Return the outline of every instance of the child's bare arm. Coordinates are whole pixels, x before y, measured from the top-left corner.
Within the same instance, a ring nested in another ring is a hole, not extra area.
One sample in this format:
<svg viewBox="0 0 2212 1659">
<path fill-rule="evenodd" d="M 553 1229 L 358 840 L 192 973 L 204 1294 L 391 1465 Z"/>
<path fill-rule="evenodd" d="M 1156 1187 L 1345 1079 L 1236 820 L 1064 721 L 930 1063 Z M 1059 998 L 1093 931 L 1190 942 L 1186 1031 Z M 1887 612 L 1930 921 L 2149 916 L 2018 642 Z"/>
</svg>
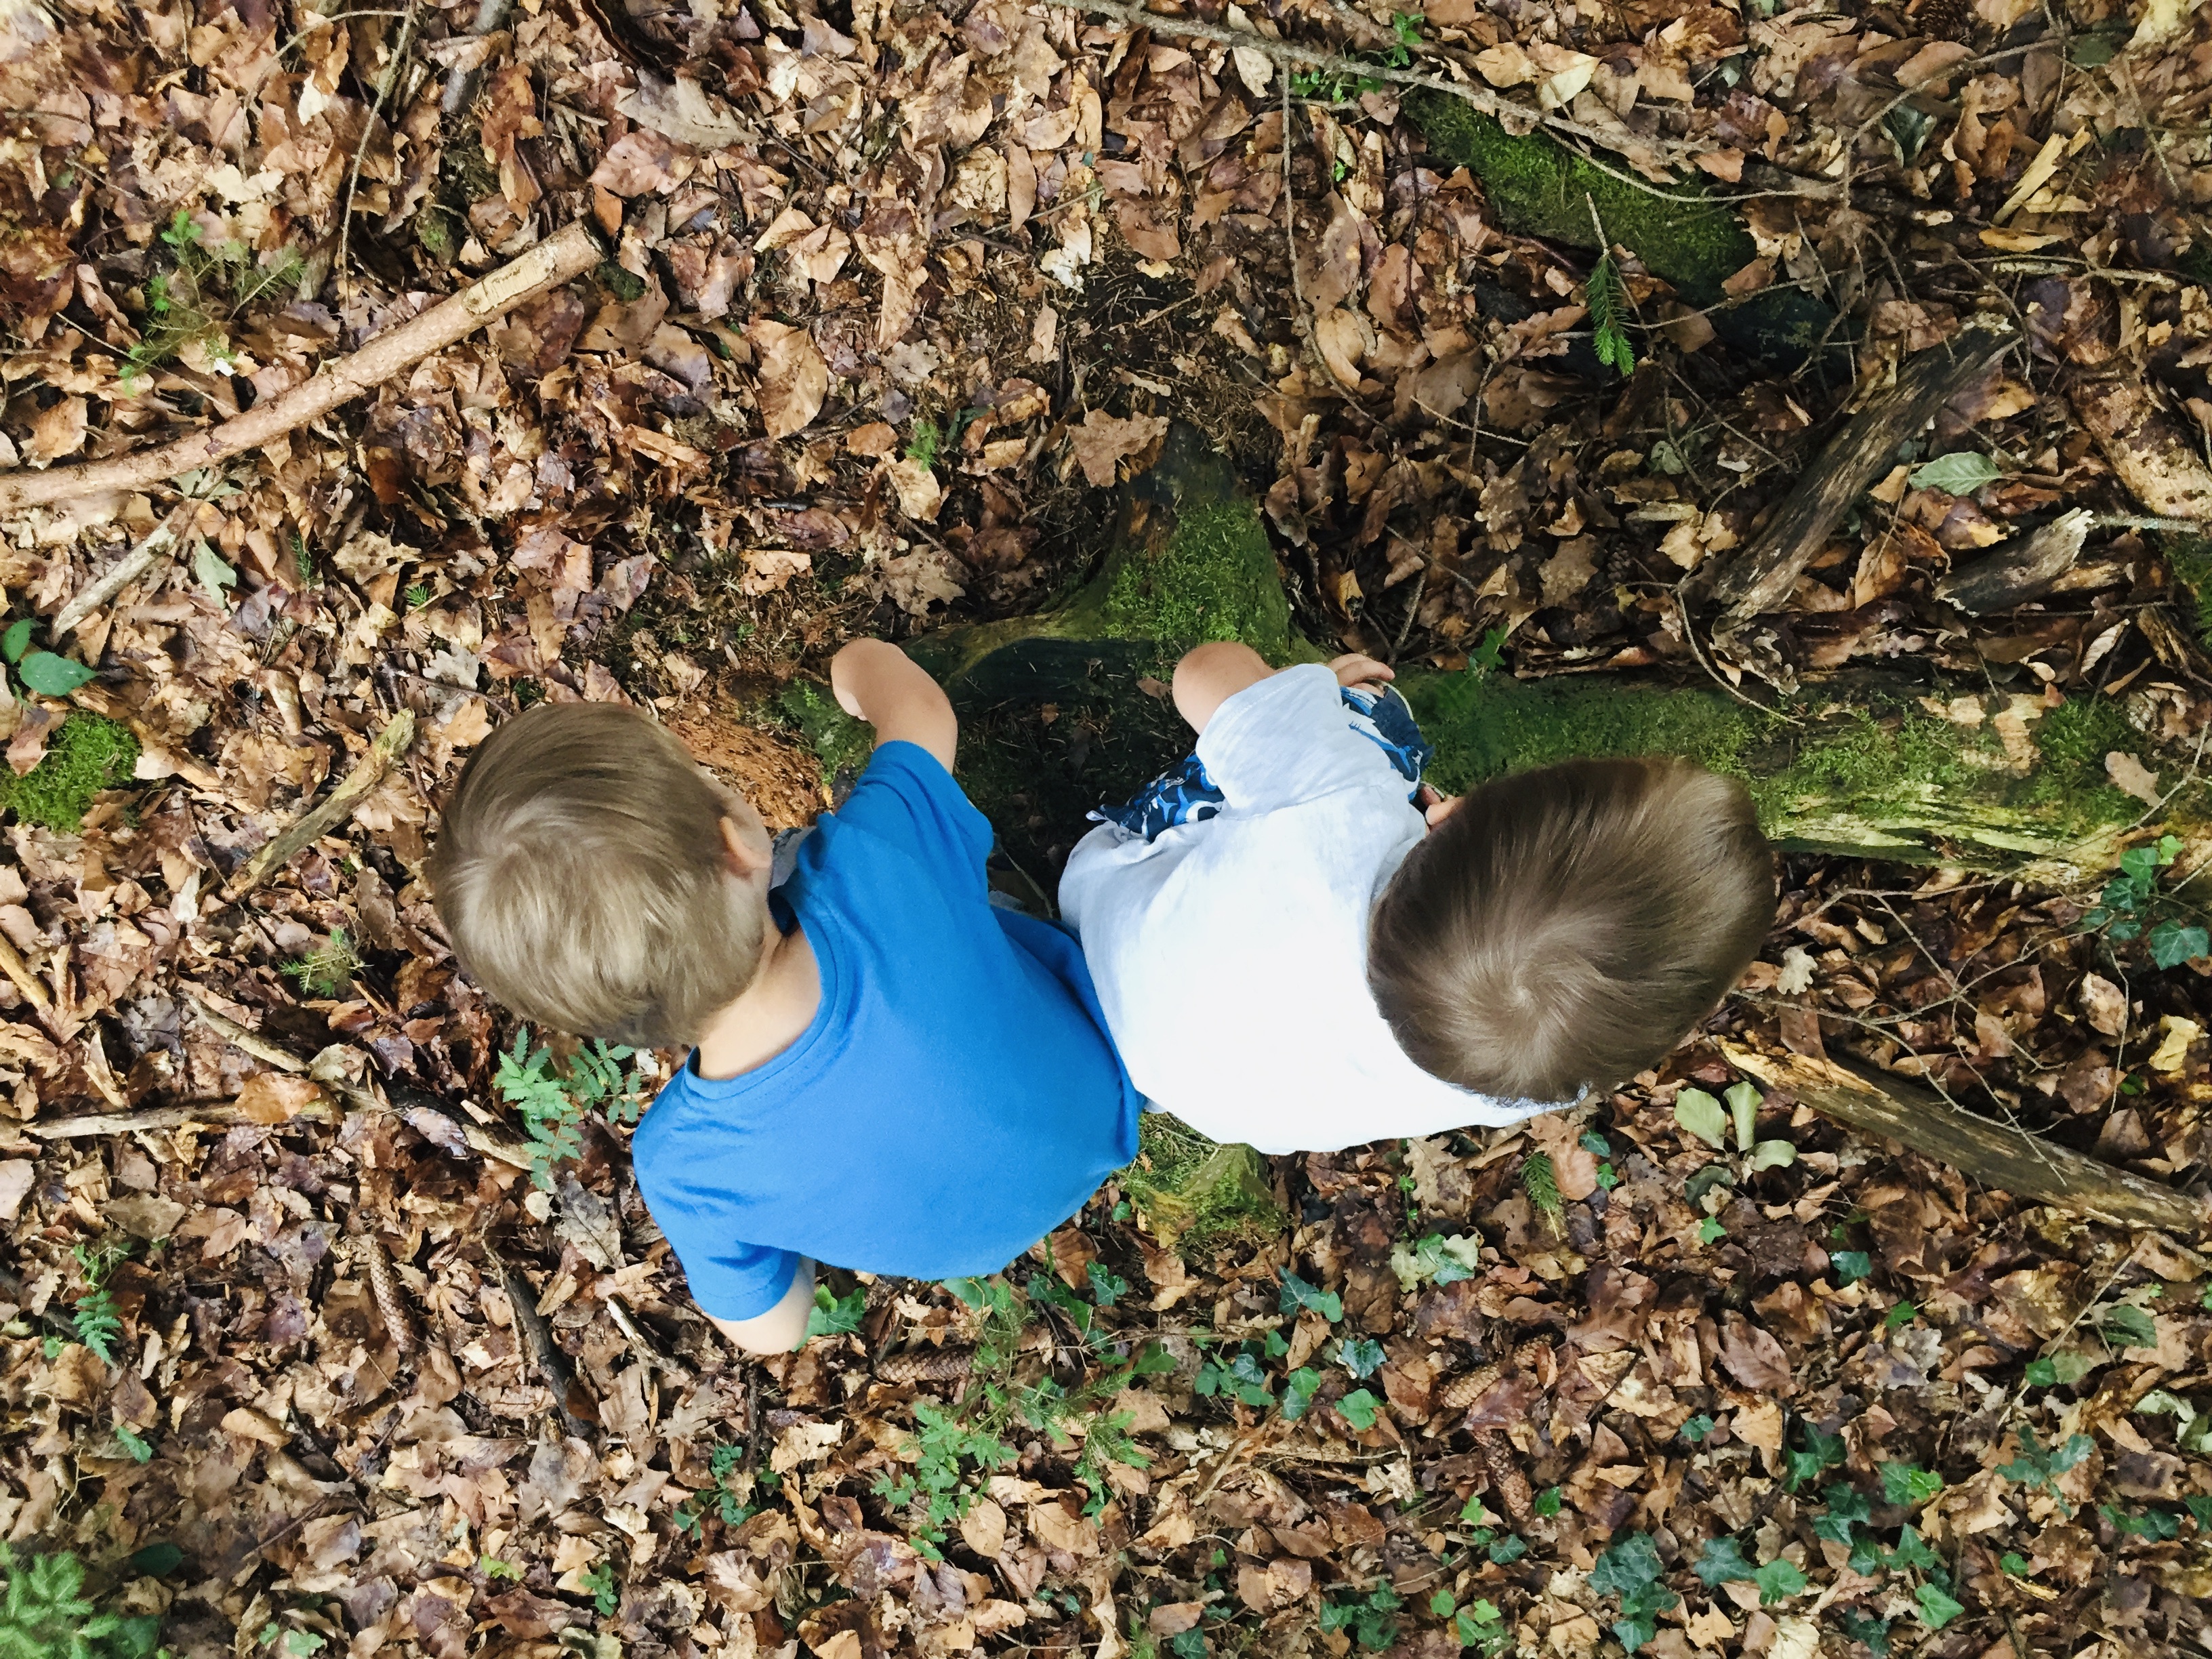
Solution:
<svg viewBox="0 0 2212 1659">
<path fill-rule="evenodd" d="M 844 711 L 876 726 L 878 744 L 905 740 L 926 750 L 950 772 L 957 752 L 957 721 L 947 696 L 932 678 L 896 646 L 884 641 L 860 640 L 844 646 L 830 662 L 832 691 Z"/>
<path fill-rule="evenodd" d="M 1275 673 L 1258 653 L 1241 642 L 1216 642 L 1198 647 L 1180 659 L 1174 673 L 1172 693 L 1178 711 L 1199 732 L 1203 732 L 1216 710 L 1230 697 Z M 1390 667 L 1359 653 L 1340 656 L 1329 665 L 1341 686 L 1388 683 L 1395 677 Z"/>
<path fill-rule="evenodd" d="M 790 1288 L 776 1306 L 766 1313 L 744 1321 L 714 1318 L 713 1322 L 732 1342 L 748 1353 L 764 1355 L 790 1352 L 804 1343 L 814 1301 L 814 1264 L 802 1258 L 797 1267 Z"/>
</svg>

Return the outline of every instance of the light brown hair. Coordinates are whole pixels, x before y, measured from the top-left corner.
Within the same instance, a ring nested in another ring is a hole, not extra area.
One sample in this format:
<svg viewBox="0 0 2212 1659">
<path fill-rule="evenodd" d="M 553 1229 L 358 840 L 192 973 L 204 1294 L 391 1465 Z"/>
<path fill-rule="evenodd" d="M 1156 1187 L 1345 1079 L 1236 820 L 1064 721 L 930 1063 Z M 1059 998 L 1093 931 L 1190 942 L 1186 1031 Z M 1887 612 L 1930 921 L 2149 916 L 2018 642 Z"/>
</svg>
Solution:
<svg viewBox="0 0 2212 1659">
<path fill-rule="evenodd" d="M 1632 758 L 1571 762 L 1496 781 L 1470 792 L 1415 848 L 1388 884 L 1371 918 L 1368 976 L 1379 1006 L 1405 1054 L 1433 1076 L 1489 1096 L 1542 1101 L 1570 1100 L 1586 1086 L 1607 1087 L 1655 1063 L 1715 1006 L 1747 967 L 1774 918 L 1772 857 L 1743 785 L 1680 760 Z"/>
<path fill-rule="evenodd" d="M 720 823 L 733 804 L 675 738 L 638 711 L 605 703 L 543 705 L 505 723 L 471 757 L 443 812 L 428 871 L 436 904 L 464 968 L 494 998 L 526 1018 L 572 1033 L 650 1047 L 696 1042 L 713 1014 L 746 989 L 758 966 L 767 922 L 765 904 L 728 865 Z"/>
</svg>

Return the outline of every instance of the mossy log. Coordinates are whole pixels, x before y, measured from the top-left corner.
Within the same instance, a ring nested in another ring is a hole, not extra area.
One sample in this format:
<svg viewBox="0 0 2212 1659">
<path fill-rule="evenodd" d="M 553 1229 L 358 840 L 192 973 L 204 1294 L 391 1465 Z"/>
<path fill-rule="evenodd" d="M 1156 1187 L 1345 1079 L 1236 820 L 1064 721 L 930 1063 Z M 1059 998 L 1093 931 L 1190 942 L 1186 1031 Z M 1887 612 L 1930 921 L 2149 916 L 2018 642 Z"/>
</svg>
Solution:
<svg viewBox="0 0 2212 1659">
<path fill-rule="evenodd" d="M 1655 675 L 1572 675 L 1523 682 L 1509 674 L 1407 669 L 1397 680 L 1437 752 L 1430 776 L 1446 792 L 1565 758 L 1656 753 L 1685 755 L 1747 783 L 1769 837 L 1784 848 L 2006 872 L 2057 884 L 2077 884 L 2111 869 L 2142 830 L 2142 805 L 2110 783 L 2104 757 L 2118 749 L 2137 755 L 2171 785 L 2186 776 L 2186 756 L 2166 757 L 2112 699 L 2086 694 L 2048 708 L 2041 697 L 1897 673 L 1859 672 L 1805 686 L 1766 712 L 1710 679 Z M 1178 426 L 1158 463 L 1128 486 L 1120 527 L 1100 573 L 1048 613 L 927 636 L 910 648 L 947 686 L 972 730 L 980 723 L 988 740 L 962 750 L 969 793 L 1000 823 L 1020 821 L 1012 794 L 1071 824 L 1107 797 L 1126 796 L 1188 752 L 1190 738 L 1161 694 L 1176 654 L 1203 640 L 1242 639 L 1278 665 L 1324 655 L 1294 629 L 1263 526 L 1225 463 Z M 2166 825 L 2191 842 L 2193 864 L 2212 824 L 2212 798 L 2193 781 L 2168 804 Z M 1071 773 L 1037 723 L 1044 708 L 1085 731 L 1083 763 Z"/>
<path fill-rule="evenodd" d="M 1664 186 L 1647 186 L 1592 164 L 1544 131 L 1512 135 L 1495 118 L 1448 94 L 1419 89 L 1406 95 L 1402 106 L 1421 131 L 1433 156 L 1466 167 L 1479 181 L 1501 225 L 1514 233 L 1596 252 L 1601 223 L 1606 241 L 1627 249 L 1689 304 L 1711 310 L 1708 319 L 1723 342 L 1734 350 L 1790 368 L 1845 338 L 1833 312 L 1824 302 L 1795 288 L 1764 290 L 1730 303 L 1723 284 L 1757 258 L 1757 247 L 1736 214 L 1712 197 L 1706 180 L 1689 173 Z"/>
</svg>

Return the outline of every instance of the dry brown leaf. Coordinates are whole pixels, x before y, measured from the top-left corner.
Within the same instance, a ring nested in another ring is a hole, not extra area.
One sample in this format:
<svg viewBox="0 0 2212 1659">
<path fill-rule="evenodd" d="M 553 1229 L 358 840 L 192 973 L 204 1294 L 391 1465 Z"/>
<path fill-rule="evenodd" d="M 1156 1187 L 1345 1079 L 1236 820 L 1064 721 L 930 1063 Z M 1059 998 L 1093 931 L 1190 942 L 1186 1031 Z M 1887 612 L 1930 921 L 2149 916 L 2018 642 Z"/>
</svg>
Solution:
<svg viewBox="0 0 2212 1659">
<path fill-rule="evenodd" d="M 1165 416 L 1139 416 L 1118 419 L 1094 408 L 1086 412 L 1084 424 L 1070 432 L 1070 443 L 1076 459 L 1089 483 L 1095 488 L 1110 488 L 1117 480 L 1119 462 L 1140 453 L 1164 434 L 1170 422 Z"/>
<path fill-rule="evenodd" d="M 806 428 L 819 412 L 827 393 L 830 379 L 828 366 L 807 331 L 761 318 L 747 327 L 746 338 L 757 360 L 758 400 L 764 427 L 769 438 L 785 438 Z"/>
<path fill-rule="evenodd" d="M 289 1073 L 270 1072 L 257 1073 L 247 1079 L 237 1096 L 236 1104 L 240 1115 L 249 1121 L 271 1125 L 289 1122 L 323 1098 L 323 1089 L 311 1079 Z"/>
</svg>

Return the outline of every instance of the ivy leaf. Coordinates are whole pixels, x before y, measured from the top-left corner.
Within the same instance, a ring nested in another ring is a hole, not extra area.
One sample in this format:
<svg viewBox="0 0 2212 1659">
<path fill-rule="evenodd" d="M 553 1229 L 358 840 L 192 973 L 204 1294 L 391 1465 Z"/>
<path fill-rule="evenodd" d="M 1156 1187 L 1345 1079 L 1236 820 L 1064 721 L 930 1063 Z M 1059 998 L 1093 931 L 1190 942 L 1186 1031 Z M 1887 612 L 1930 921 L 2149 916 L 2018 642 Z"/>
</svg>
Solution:
<svg viewBox="0 0 2212 1659">
<path fill-rule="evenodd" d="M 1336 1402 L 1337 1412 L 1356 1430 L 1364 1432 L 1373 1427 L 1380 1401 L 1366 1389 L 1361 1389 L 1346 1395 Z"/>
<path fill-rule="evenodd" d="M 1944 1484 L 1941 1475 L 1909 1464 L 1884 1463 L 1877 1469 L 1883 1483 L 1885 1501 L 1890 1504 L 1913 1507 L 1929 1500 L 1942 1492 Z"/>
<path fill-rule="evenodd" d="M 2155 966 L 2162 969 L 2175 967 L 2212 953 L 2212 932 L 2203 927 L 2187 926 L 2170 917 L 2154 923 L 2146 939 Z"/>
<path fill-rule="evenodd" d="M 1743 1554 L 1740 1546 L 1733 1536 L 1724 1535 L 1707 1540 L 1693 1570 L 1701 1581 L 1711 1589 L 1723 1583 L 1752 1579 L 1757 1569 Z"/>
<path fill-rule="evenodd" d="M 1840 1284 L 1846 1286 L 1869 1278 L 1873 1270 L 1870 1254 L 1866 1252 L 1841 1251 L 1830 1253 L 1830 1261 L 1836 1270 Z"/>
<path fill-rule="evenodd" d="M 1727 1236 L 1725 1227 L 1717 1218 L 1706 1217 L 1699 1223 L 1698 1236 L 1701 1243 L 1709 1245 Z"/>
<path fill-rule="evenodd" d="M 1933 1583 L 1924 1582 L 1918 1586 L 1916 1597 L 1922 1623 L 1931 1631 L 1939 1630 L 1965 1611 L 1964 1605 Z"/>
<path fill-rule="evenodd" d="M 1699 1443 L 1716 1426 L 1714 1419 L 1708 1414 L 1701 1413 L 1693 1415 L 1682 1423 L 1677 1432 L 1686 1443 L 1694 1445 Z"/>
<path fill-rule="evenodd" d="M 1750 1576 L 1760 1591 L 1761 1606 L 1771 1605 L 1806 1589 L 1808 1581 L 1801 1570 L 1786 1559 L 1778 1558 L 1761 1565 Z"/>
<path fill-rule="evenodd" d="M 1300 1367 L 1290 1374 L 1286 1380 L 1281 1404 L 1281 1414 L 1285 1421 L 1296 1421 L 1307 1411 L 1322 1381 L 1322 1374 L 1310 1367 Z"/>
<path fill-rule="evenodd" d="M 1664 1570 L 1655 1545 L 1649 1535 L 1631 1532 L 1620 1537 L 1597 1558 L 1587 1582 L 1596 1593 L 1630 1595 L 1660 1579 Z"/>
<path fill-rule="evenodd" d="M 70 659 L 42 650 L 32 652 L 21 661 L 19 671 L 27 689 L 40 696 L 58 697 L 68 696 L 94 678 L 95 671 Z"/>
<path fill-rule="evenodd" d="M 1674 1120 L 1680 1127 L 1717 1151 L 1726 1151 L 1726 1138 L 1729 1126 L 1728 1115 L 1720 1101 L 1706 1091 L 1686 1087 L 1677 1093 L 1673 1109 Z"/>
<path fill-rule="evenodd" d="M 1294 1273 L 1285 1269 L 1279 1304 L 1280 1312 L 1290 1314 L 1310 1309 L 1320 1313 L 1331 1324 L 1341 1322 L 1343 1312 L 1340 1297 L 1335 1292 L 1324 1292 Z"/>
<path fill-rule="evenodd" d="M 1344 1339 L 1339 1346 L 1340 1361 L 1356 1380 L 1364 1380 L 1385 1364 L 1386 1355 L 1380 1344 L 1370 1338 Z"/>
<path fill-rule="evenodd" d="M 1955 452 L 1936 458 L 1912 471 L 1909 480 L 1915 487 L 1936 489 L 1955 496 L 1968 495 L 2002 476 L 2002 470 L 1986 456 L 1976 452 Z"/>
</svg>

